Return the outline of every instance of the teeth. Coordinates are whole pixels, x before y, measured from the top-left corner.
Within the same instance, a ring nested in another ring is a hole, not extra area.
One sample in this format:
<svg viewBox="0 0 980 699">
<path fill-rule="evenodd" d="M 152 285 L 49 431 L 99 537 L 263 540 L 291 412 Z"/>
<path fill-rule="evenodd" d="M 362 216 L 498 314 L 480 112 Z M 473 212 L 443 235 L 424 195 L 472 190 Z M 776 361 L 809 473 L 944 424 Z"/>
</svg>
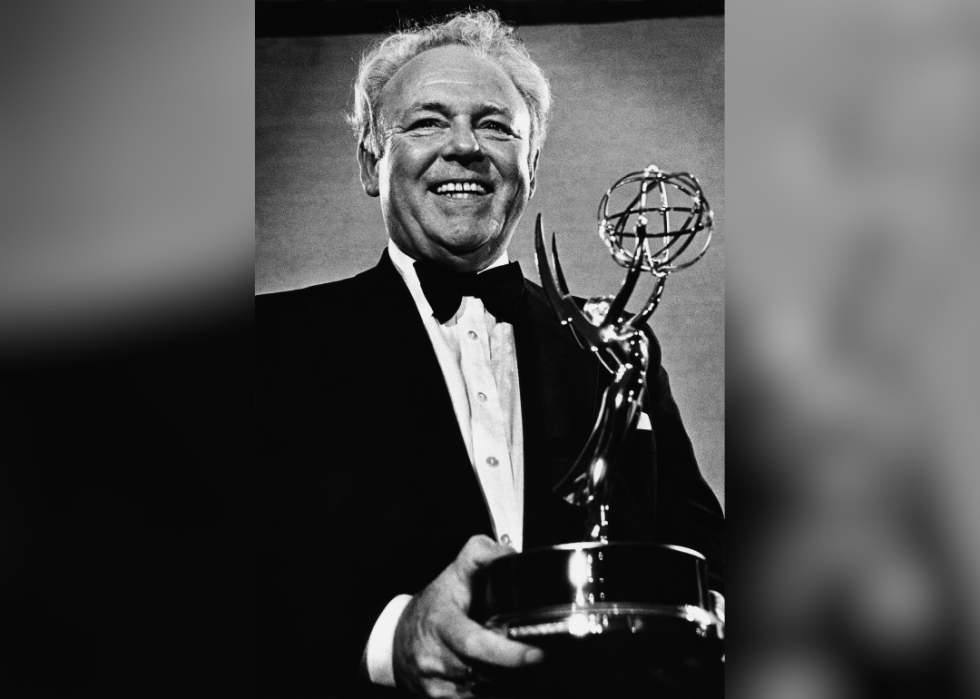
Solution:
<svg viewBox="0 0 980 699">
<path fill-rule="evenodd" d="M 439 194 L 468 193 L 485 194 L 486 190 L 481 184 L 474 182 L 450 182 L 439 185 L 435 191 Z"/>
</svg>

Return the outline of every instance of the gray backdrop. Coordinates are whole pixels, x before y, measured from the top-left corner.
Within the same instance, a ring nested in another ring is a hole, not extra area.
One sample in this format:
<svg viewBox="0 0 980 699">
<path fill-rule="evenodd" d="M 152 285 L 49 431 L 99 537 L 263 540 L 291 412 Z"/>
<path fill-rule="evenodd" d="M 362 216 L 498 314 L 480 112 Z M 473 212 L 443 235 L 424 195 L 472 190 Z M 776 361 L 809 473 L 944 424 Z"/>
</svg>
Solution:
<svg viewBox="0 0 980 699">
<path fill-rule="evenodd" d="M 572 292 L 581 296 L 615 292 L 624 272 L 611 261 L 596 233 L 596 211 L 601 195 L 621 176 L 654 163 L 666 170 L 685 170 L 698 177 L 716 214 L 716 235 L 710 251 L 698 265 L 669 279 L 662 304 L 650 322 L 662 343 L 664 364 L 705 476 L 724 506 L 724 50 L 724 18 L 704 18 L 647 20 L 608 24 L 531 26 L 518 31 L 553 86 L 554 106 L 550 132 L 539 162 L 538 187 L 510 248 L 511 258 L 519 260 L 527 276 L 536 280 L 532 247 L 533 217 L 543 212 L 546 232 L 558 232 L 561 257 Z M 255 293 L 260 294 L 344 278 L 375 264 L 387 240 L 377 199 L 368 198 L 359 186 L 354 137 L 342 118 L 352 102 L 352 84 L 359 56 L 375 35 L 258 39 L 256 46 L 256 214 Z"/>
</svg>

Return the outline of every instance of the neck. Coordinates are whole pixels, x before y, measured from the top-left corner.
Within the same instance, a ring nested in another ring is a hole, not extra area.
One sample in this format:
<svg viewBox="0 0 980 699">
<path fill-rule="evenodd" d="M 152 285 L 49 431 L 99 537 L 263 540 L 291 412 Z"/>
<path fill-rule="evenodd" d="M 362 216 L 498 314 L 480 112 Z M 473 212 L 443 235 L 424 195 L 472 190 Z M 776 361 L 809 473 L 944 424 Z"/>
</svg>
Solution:
<svg viewBox="0 0 980 699">
<path fill-rule="evenodd" d="M 488 261 L 484 259 L 469 259 L 465 257 L 452 256 L 445 258 L 430 258 L 402 249 L 394 240 L 388 239 L 389 254 L 394 255 L 393 249 L 405 257 L 415 261 L 424 261 L 450 269 L 456 272 L 480 272 L 509 263 L 509 259 L 506 248 L 495 258 Z"/>
</svg>

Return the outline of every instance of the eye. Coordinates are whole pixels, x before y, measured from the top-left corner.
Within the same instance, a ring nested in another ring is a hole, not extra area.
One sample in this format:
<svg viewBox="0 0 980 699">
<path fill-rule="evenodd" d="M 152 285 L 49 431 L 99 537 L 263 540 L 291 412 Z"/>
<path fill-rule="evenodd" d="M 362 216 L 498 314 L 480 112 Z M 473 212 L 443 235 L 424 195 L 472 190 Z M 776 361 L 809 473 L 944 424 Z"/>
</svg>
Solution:
<svg viewBox="0 0 980 699">
<path fill-rule="evenodd" d="M 510 128 L 504 123 L 496 121 L 486 121 L 480 124 L 480 128 L 498 132 L 504 134 L 510 135 L 512 132 Z"/>
<path fill-rule="evenodd" d="M 411 124 L 410 129 L 414 130 L 438 128 L 442 125 L 438 119 L 430 117 L 419 119 Z"/>
</svg>

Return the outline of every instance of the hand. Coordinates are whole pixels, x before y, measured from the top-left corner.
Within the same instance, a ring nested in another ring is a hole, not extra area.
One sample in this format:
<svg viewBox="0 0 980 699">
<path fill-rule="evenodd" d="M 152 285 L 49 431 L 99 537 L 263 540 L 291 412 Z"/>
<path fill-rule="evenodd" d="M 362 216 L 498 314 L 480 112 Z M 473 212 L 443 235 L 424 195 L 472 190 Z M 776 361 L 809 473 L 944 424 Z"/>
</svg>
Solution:
<svg viewBox="0 0 980 699">
<path fill-rule="evenodd" d="M 543 659 L 542 650 L 509 640 L 473 622 L 468 616 L 472 593 L 472 575 L 477 569 L 514 550 L 498 544 L 486 536 L 480 535 L 470 539 L 453 562 L 427 587 L 410 601 L 399 619 L 395 632 L 393 654 L 393 668 L 397 684 L 417 694 L 432 697 L 472 697 L 470 665 L 472 661 L 515 668 L 539 662 Z"/>
</svg>

